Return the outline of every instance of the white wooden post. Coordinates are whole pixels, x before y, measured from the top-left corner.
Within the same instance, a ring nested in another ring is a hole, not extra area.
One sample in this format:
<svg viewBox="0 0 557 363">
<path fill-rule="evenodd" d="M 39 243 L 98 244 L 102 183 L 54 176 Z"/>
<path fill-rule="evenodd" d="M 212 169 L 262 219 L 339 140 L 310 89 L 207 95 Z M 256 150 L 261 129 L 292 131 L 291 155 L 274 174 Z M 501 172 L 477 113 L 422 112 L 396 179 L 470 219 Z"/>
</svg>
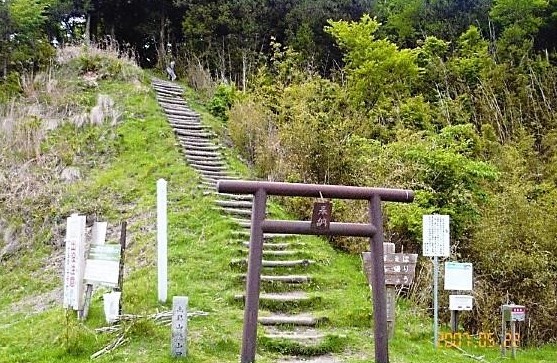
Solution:
<svg viewBox="0 0 557 363">
<path fill-rule="evenodd" d="M 67 220 L 66 238 L 64 286 L 64 296 L 63 307 L 75 310 L 81 310 L 84 302 L 83 293 L 83 280 L 85 264 L 85 239 L 86 217 L 76 214 L 72 214 Z"/>
<path fill-rule="evenodd" d="M 173 299 L 171 337 L 171 357 L 185 357 L 187 354 L 187 323 L 188 317 L 187 313 L 188 307 L 188 297 L 182 296 L 174 296 Z"/>
<path fill-rule="evenodd" d="M 157 267 L 158 265 L 158 298 L 159 302 L 164 303 L 167 301 L 167 182 L 163 179 L 159 179 L 157 182 L 157 236 L 158 252 L 157 256 L 158 260 Z"/>
</svg>

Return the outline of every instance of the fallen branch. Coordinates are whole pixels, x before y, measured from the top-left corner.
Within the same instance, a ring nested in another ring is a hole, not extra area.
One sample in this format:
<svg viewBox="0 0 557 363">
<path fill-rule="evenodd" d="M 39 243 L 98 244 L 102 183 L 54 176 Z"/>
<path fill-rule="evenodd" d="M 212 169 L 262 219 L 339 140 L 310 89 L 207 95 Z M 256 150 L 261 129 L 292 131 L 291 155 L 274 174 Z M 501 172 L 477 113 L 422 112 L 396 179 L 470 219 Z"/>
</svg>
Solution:
<svg viewBox="0 0 557 363">
<path fill-rule="evenodd" d="M 445 344 L 447 344 L 453 348 L 454 348 L 460 352 L 465 356 L 478 361 L 482 362 L 489 363 L 483 356 L 476 356 L 471 354 L 467 352 L 463 349 L 456 345 L 452 342 L 448 341 L 445 341 Z"/>
<path fill-rule="evenodd" d="M 172 321 L 172 311 L 166 311 L 164 312 L 159 312 L 154 314 L 146 315 L 122 314 L 115 319 L 115 322 L 131 322 L 131 324 L 117 324 L 95 329 L 95 332 L 100 333 L 119 333 L 114 340 L 102 349 L 96 352 L 90 356 L 90 359 L 95 359 L 114 350 L 119 347 L 127 343 L 130 339 L 125 336 L 136 321 L 143 319 L 152 320 L 157 324 L 162 325 L 171 325 Z M 193 311 L 187 313 L 188 318 L 199 316 L 205 316 L 210 315 L 206 312 L 200 311 Z"/>
</svg>

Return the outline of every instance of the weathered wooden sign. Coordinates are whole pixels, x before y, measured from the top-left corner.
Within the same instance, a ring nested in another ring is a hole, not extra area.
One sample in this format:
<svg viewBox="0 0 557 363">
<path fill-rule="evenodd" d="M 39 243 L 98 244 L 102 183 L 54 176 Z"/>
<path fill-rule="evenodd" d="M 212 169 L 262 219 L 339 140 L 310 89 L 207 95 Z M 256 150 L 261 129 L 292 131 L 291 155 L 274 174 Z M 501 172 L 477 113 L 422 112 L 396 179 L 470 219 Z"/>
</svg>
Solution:
<svg viewBox="0 0 557 363">
<path fill-rule="evenodd" d="M 171 353 L 172 357 L 185 357 L 187 354 L 187 319 L 188 297 L 182 296 L 175 296 L 173 299 L 172 315 L 171 336 Z"/>
<path fill-rule="evenodd" d="M 384 257 L 385 285 L 398 285 L 407 286 L 412 283 L 415 275 L 415 268 L 418 254 L 386 253 Z M 370 252 L 364 252 L 363 254 L 364 266 L 369 283 L 371 284 L 373 271 L 372 266 L 372 256 Z"/>
<path fill-rule="evenodd" d="M 67 226 L 65 244 L 65 262 L 64 285 L 64 294 L 63 307 L 78 310 L 82 309 L 83 303 L 83 279 L 85 263 L 84 253 L 85 247 L 85 239 L 86 217 L 73 214 L 67 219 Z"/>
<path fill-rule="evenodd" d="M 314 203 L 311 224 L 311 230 L 329 230 L 331 221 L 332 205 L 330 201 L 320 201 Z"/>
</svg>

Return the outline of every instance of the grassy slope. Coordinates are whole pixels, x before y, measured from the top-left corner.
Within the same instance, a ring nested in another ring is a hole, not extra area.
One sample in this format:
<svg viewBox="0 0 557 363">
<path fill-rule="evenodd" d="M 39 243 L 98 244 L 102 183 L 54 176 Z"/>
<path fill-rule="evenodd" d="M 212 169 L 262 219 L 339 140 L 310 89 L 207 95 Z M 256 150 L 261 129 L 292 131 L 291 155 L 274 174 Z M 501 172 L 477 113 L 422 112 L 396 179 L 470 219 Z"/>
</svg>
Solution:
<svg viewBox="0 0 557 363">
<path fill-rule="evenodd" d="M 208 312 L 210 316 L 193 318 L 189 325 L 189 356 L 186 362 L 237 362 L 241 339 L 242 309 L 230 301 L 231 295 L 242 288 L 229 264 L 230 259 L 237 256 L 237 247 L 232 236 L 232 223 L 215 211 L 211 197 L 205 196 L 196 187 L 198 176 L 184 163 L 172 133 L 154 99 L 153 93 L 144 87 L 112 82 L 100 83 L 99 92 L 110 94 L 125 108 L 123 122 L 117 126 L 116 157 L 105 167 L 93 170 L 84 181 L 73 186 L 61 202 L 64 209 L 70 211 L 96 211 L 113 226 L 123 219 L 130 220 L 128 243 L 127 266 L 124 290 L 124 309 L 126 313 L 146 314 L 169 309 L 169 305 L 162 306 L 156 302 L 155 229 L 155 182 L 160 177 L 169 181 L 169 295 L 188 295 L 190 300 L 190 309 Z M 57 251 L 47 247 L 41 247 L 34 251 L 28 251 L 19 259 L 1 266 L 0 327 L 0 362 L 81 362 L 89 360 L 90 355 L 108 343 L 114 336 L 94 334 L 93 329 L 104 325 L 99 294 L 94 296 L 90 317 L 84 325 L 77 322 L 74 314 L 67 314 L 59 306 L 39 314 L 14 313 L 11 304 L 29 293 L 47 291 L 61 284 L 58 269 L 44 269 L 44 257 Z M 346 361 L 361 362 L 372 360 L 371 304 L 359 257 L 339 253 L 317 238 L 304 238 L 313 257 L 325 263 L 325 267 L 313 271 L 317 281 L 311 287 L 318 294 L 327 291 L 321 313 L 331 317 L 330 328 L 348 336 L 349 346 L 342 355 Z M 430 342 L 432 334 L 430 321 L 416 308 L 399 303 L 396 337 L 391 343 L 391 362 L 458 362 L 467 359 L 453 349 L 433 350 Z M 129 326 L 127 345 L 98 359 L 99 362 L 169 362 L 169 330 L 147 321 Z M 519 353 L 520 362 L 557 362 L 555 350 L 550 348 Z M 473 354 L 485 356 L 488 361 L 497 361 L 498 349 L 472 350 Z M 258 362 L 275 362 L 278 355 L 259 349 Z"/>
</svg>

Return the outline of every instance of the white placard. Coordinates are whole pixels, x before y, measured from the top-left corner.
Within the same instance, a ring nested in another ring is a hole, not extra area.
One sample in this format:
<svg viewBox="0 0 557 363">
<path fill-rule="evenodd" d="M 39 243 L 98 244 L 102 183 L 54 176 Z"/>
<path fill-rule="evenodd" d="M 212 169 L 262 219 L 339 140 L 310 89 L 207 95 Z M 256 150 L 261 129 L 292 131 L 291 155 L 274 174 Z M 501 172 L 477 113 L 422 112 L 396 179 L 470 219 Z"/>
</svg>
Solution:
<svg viewBox="0 0 557 363">
<path fill-rule="evenodd" d="M 462 311 L 471 311 L 473 307 L 473 300 L 474 300 L 473 296 L 467 295 L 450 295 L 449 298 L 449 310 Z"/>
<path fill-rule="evenodd" d="M 112 287 L 117 287 L 118 285 L 120 262 L 121 246 L 116 244 L 106 244 L 102 245 L 91 245 L 86 264 L 84 279 L 87 283 L 97 283 Z"/>
<path fill-rule="evenodd" d="M 445 262 L 445 269 L 444 290 L 454 290 L 473 291 L 473 267 L 472 263 Z"/>
<path fill-rule="evenodd" d="M 423 215 L 423 255 L 425 256 L 450 257 L 450 240 L 449 219 L 449 215 Z"/>
<path fill-rule="evenodd" d="M 86 217 L 73 214 L 67 220 L 67 224 L 65 244 L 65 262 L 64 285 L 64 297 L 63 304 L 64 308 L 71 308 L 75 310 L 81 310 L 84 301 L 83 292 L 83 280 L 85 261 L 84 251 L 85 249 L 85 237 Z"/>
<path fill-rule="evenodd" d="M 465 295 L 450 295 L 449 298 L 449 310 L 460 311 L 471 311 L 473 307 L 473 296 Z"/>
</svg>

